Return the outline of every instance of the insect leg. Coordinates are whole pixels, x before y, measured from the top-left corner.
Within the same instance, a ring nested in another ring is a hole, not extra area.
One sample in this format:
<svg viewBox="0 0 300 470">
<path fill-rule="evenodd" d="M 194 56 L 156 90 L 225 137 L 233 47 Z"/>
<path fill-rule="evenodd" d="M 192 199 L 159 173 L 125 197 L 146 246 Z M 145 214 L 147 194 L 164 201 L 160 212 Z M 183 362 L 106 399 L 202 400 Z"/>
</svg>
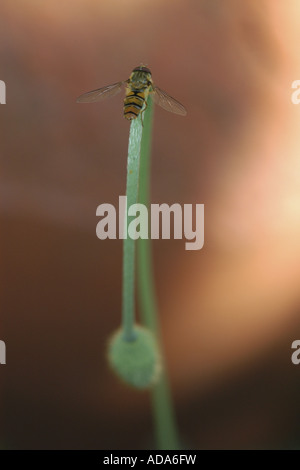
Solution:
<svg viewBox="0 0 300 470">
<path fill-rule="evenodd" d="M 142 125 L 144 128 L 143 118 L 143 114 L 145 111 L 148 105 L 147 106 L 147 102 L 145 99 L 145 105 L 142 111 L 141 112 L 141 117 Z"/>
</svg>

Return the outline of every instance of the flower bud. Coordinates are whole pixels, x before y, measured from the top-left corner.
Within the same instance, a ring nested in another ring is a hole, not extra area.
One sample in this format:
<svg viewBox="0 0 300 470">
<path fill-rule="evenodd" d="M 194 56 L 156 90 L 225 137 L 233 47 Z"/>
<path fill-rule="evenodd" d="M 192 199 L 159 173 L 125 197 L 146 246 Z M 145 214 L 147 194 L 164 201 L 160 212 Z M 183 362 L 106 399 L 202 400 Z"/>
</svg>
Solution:
<svg viewBox="0 0 300 470">
<path fill-rule="evenodd" d="M 113 335 L 110 341 L 108 351 L 108 357 L 110 365 L 115 372 L 123 381 L 132 386 L 139 389 L 145 389 L 150 387 L 158 381 L 161 369 L 161 363 L 159 351 L 155 339 L 150 330 L 144 328 L 139 326 L 135 326 L 134 331 L 135 335 L 135 339 L 128 341 L 124 339 L 123 331 L 119 330 Z"/>
</svg>

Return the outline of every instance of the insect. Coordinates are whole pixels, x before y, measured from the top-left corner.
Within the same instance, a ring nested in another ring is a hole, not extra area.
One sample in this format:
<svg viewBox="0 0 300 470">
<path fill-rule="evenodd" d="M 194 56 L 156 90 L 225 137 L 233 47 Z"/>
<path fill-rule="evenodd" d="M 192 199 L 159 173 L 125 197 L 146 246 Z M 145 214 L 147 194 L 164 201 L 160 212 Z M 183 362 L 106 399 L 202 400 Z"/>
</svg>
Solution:
<svg viewBox="0 0 300 470">
<path fill-rule="evenodd" d="M 154 102 L 166 110 L 183 116 L 187 114 L 186 110 L 182 104 L 181 104 L 158 87 L 154 85 L 151 72 L 148 68 L 141 64 L 139 67 L 134 68 L 129 78 L 129 79 L 85 93 L 77 98 L 77 102 L 85 103 L 101 101 L 102 99 L 114 96 L 119 93 L 124 85 L 126 88 L 126 95 L 124 101 L 124 117 L 129 120 L 135 119 L 147 108 L 147 99 L 150 93 L 154 101 Z"/>
</svg>

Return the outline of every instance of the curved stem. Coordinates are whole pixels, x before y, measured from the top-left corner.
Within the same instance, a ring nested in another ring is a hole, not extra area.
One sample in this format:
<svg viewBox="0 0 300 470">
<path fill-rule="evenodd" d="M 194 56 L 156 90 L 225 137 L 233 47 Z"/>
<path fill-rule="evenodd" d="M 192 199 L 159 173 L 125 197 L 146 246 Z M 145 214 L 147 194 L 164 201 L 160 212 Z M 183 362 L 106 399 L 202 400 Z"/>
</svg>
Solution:
<svg viewBox="0 0 300 470">
<path fill-rule="evenodd" d="M 123 272 L 122 311 L 122 316 L 123 338 L 127 341 L 133 341 L 135 338 L 134 326 L 135 310 L 135 240 L 128 236 L 128 228 L 133 217 L 128 216 L 128 209 L 134 204 L 138 203 L 139 173 L 142 133 L 142 129 L 141 115 L 138 118 L 131 121 L 130 128 L 127 169 L 127 183 L 126 188 L 127 204 L 124 221 L 123 263 Z"/>
<path fill-rule="evenodd" d="M 137 259 L 138 285 L 139 302 L 141 307 L 141 312 L 144 325 L 150 329 L 156 337 L 160 350 L 161 345 L 157 311 L 157 307 L 154 284 L 154 279 L 152 261 L 151 240 L 138 238 L 138 255 Z M 163 372 L 160 380 L 154 388 L 152 392 L 152 404 L 155 432 L 158 449 L 180 449 L 179 441 L 169 385 L 165 367 L 163 367 Z M 149 97 L 147 109 L 144 114 L 144 129 L 141 147 L 140 182 L 139 203 L 145 205 L 149 210 L 150 178 L 151 136 L 152 135 L 153 109 L 151 97 Z M 163 355 L 161 350 L 161 355 L 163 362 Z"/>
</svg>

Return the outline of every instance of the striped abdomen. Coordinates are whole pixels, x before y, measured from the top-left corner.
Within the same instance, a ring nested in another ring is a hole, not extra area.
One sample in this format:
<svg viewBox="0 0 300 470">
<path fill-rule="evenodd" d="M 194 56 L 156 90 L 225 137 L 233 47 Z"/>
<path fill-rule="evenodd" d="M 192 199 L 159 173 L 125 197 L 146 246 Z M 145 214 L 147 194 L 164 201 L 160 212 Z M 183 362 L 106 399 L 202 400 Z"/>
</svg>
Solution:
<svg viewBox="0 0 300 470">
<path fill-rule="evenodd" d="M 145 100 L 146 96 L 145 95 L 145 91 L 141 90 L 133 90 L 131 89 L 127 91 L 126 96 L 124 100 L 124 117 L 129 120 L 136 119 L 140 113 L 143 107 Z"/>
</svg>

